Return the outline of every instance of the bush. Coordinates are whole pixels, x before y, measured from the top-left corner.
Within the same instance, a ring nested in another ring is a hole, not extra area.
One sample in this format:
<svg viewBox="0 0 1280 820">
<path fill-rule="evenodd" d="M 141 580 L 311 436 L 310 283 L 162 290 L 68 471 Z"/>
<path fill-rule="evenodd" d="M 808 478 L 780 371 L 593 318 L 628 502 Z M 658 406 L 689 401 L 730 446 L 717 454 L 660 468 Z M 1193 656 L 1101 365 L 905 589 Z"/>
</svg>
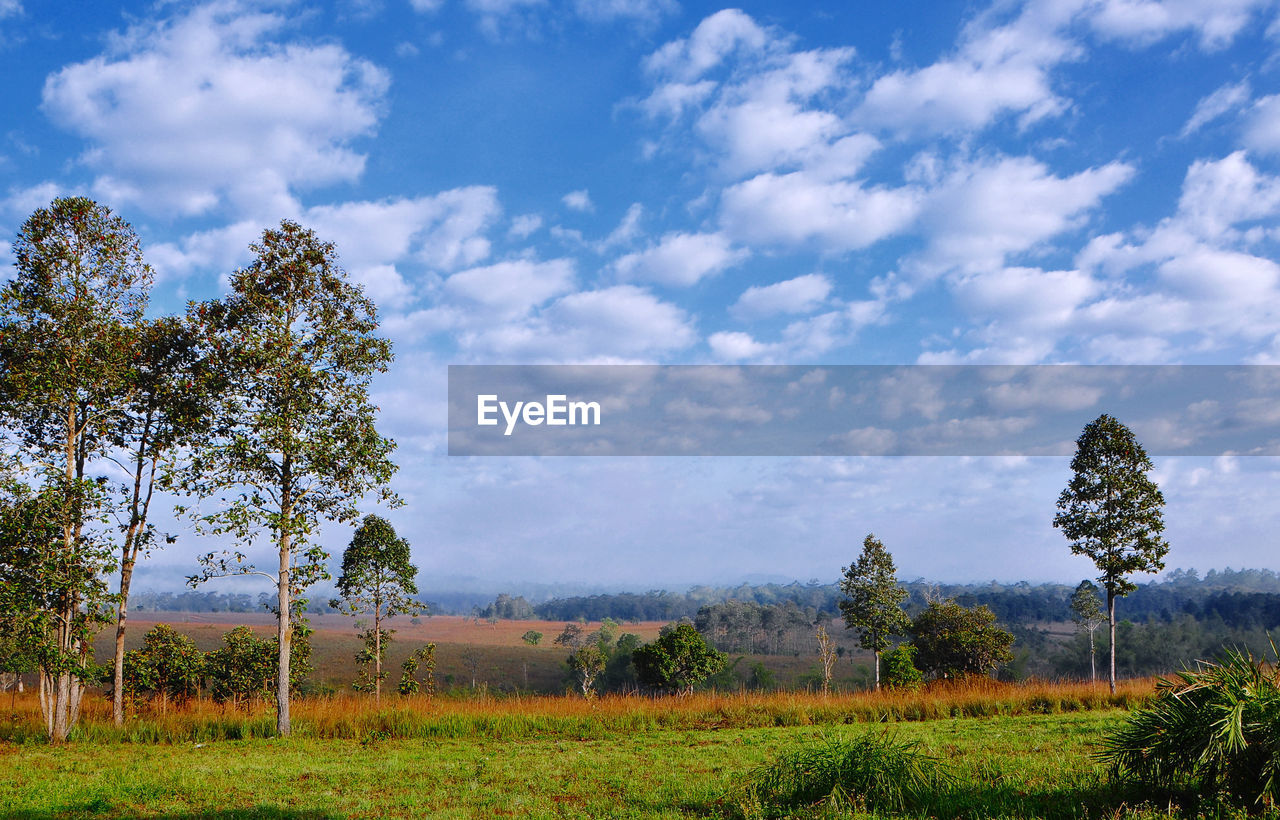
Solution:
<svg viewBox="0 0 1280 820">
<path fill-rule="evenodd" d="M 128 651 L 124 657 L 124 692 L 131 697 L 145 696 L 159 701 L 162 711 L 166 710 L 169 702 L 182 703 L 199 694 L 204 671 L 204 657 L 190 637 L 179 633 L 167 624 L 158 624 L 144 635 L 142 649 Z"/>
<path fill-rule="evenodd" d="M 883 655 L 882 659 L 884 666 L 883 684 L 886 688 L 898 690 L 914 691 L 920 688 L 923 682 L 923 676 L 920 670 L 915 666 L 915 647 L 910 644 L 900 644 L 896 647 Z"/>
<path fill-rule="evenodd" d="M 786 753 L 774 762 L 760 767 L 749 774 L 738 800 L 746 815 L 778 816 L 802 807 L 824 804 L 838 811 L 859 811 L 879 813 L 898 813 L 925 810 L 951 782 L 951 778 L 942 771 L 936 759 L 923 753 L 917 741 L 900 741 L 886 733 L 868 734 L 852 738 L 826 737 L 816 744 Z"/>
<path fill-rule="evenodd" d="M 1159 682 L 1153 704 L 1134 713 L 1123 727 L 1107 737 L 1099 757 L 1110 765 L 1113 777 L 1151 789 L 1169 792 L 1184 790 L 1258 808 L 1276 805 L 1280 796 L 1280 684 L 1275 667 L 1256 661 L 1250 654 L 1230 650 L 1215 663 L 1207 663 Z"/>
<path fill-rule="evenodd" d="M 632 657 L 638 679 L 645 686 L 661 691 L 689 694 L 697 683 L 721 670 L 726 665 L 727 655 L 711 648 L 700 633 L 689 623 L 680 623 L 673 626 L 664 627 L 658 639 L 635 650 Z"/>
</svg>

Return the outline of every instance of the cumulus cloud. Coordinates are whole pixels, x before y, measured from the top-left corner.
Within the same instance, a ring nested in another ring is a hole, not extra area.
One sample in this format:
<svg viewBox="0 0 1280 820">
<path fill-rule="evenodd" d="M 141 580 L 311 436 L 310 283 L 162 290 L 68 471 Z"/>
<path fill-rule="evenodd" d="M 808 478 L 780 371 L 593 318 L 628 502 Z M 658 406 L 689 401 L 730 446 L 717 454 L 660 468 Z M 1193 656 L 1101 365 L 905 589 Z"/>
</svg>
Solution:
<svg viewBox="0 0 1280 820">
<path fill-rule="evenodd" d="M 594 206 L 590 197 L 588 190 L 583 189 L 569 192 L 562 197 L 562 203 L 571 210 L 581 212 L 588 212 L 594 210 Z"/>
<path fill-rule="evenodd" d="M 413 282 L 425 271 L 449 271 L 481 261 L 490 254 L 490 243 L 485 234 L 502 214 L 495 188 L 478 186 L 442 192 L 433 196 L 347 202 L 301 209 L 285 214 L 316 231 L 322 240 L 334 242 L 343 265 L 380 305 L 400 306 L 420 294 Z M 264 225 L 254 220 L 242 220 L 227 226 L 196 232 L 176 241 L 148 245 L 147 254 L 161 277 L 179 277 L 197 273 L 226 273 L 250 260 L 247 246 L 259 236 Z"/>
<path fill-rule="evenodd" d="M 483 267 L 465 270 L 452 275 L 444 282 L 443 289 L 449 295 L 490 309 L 504 317 L 525 315 L 533 308 L 571 290 L 574 284 L 575 266 L 571 259 L 557 259 L 544 262 L 525 260 L 506 261 Z"/>
<path fill-rule="evenodd" d="M 719 65 L 728 57 L 736 52 L 757 52 L 763 50 L 771 39 L 769 33 L 748 15 L 737 9 L 725 9 L 702 20 L 689 37 L 676 40 L 668 43 L 649 56 L 645 62 L 646 69 L 652 73 L 684 82 L 695 80 Z"/>
<path fill-rule="evenodd" d="M 354 180 L 363 172 L 365 158 L 356 144 L 376 129 L 389 79 L 384 70 L 332 43 L 286 42 L 287 17 L 239 0 L 217 0 L 166 18 L 137 24 L 113 39 L 105 54 L 66 67 L 46 78 L 42 108 L 58 123 L 89 140 L 90 147 L 80 159 L 99 174 L 94 189 L 110 200 L 162 213 L 203 214 L 228 203 L 239 213 L 270 220 L 290 211 L 294 190 Z"/>
<path fill-rule="evenodd" d="M 1227 47 L 1258 13 L 1272 5 L 1271 0 L 1131 0 L 1096 0 L 1087 7 L 1087 20 L 1095 32 L 1106 38 L 1128 41 L 1144 46 L 1179 31 L 1189 31 L 1198 36 L 1200 47 L 1207 51 L 1216 51 Z"/>
<path fill-rule="evenodd" d="M 929 195 L 920 218 L 930 244 L 927 249 L 912 265 L 921 273 L 935 273 L 951 269 L 972 270 L 1001 266 L 1009 255 L 1024 252 L 1072 228 L 1105 197 L 1133 177 L 1133 167 L 1117 162 L 1060 178 L 1041 162 L 1023 157 L 963 163 L 951 172 Z"/>
<path fill-rule="evenodd" d="M 915 220 L 921 206 L 921 192 L 915 188 L 865 187 L 860 181 L 824 180 L 802 172 L 781 175 L 766 173 L 729 187 L 722 195 L 720 221 L 726 233 L 737 241 L 776 244 L 814 245 L 827 250 L 844 251 L 864 248 L 883 238 L 902 232 Z"/>
<path fill-rule="evenodd" d="M 625 278 L 645 280 L 678 287 L 690 286 L 707 276 L 716 274 L 744 260 L 749 254 L 747 250 L 733 248 L 728 238 L 721 234 L 668 233 L 652 248 L 620 257 L 615 263 L 616 271 Z"/>
<path fill-rule="evenodd" d="M 831 281 L 823 274 L 807 274 L 765 286 L 753 286 L 747 289 L 730 309 L 731 313 L 741 318 L 757 318 L 780 314 L 810 313 L 824 302 L 832 289 Z"/>
</svg>

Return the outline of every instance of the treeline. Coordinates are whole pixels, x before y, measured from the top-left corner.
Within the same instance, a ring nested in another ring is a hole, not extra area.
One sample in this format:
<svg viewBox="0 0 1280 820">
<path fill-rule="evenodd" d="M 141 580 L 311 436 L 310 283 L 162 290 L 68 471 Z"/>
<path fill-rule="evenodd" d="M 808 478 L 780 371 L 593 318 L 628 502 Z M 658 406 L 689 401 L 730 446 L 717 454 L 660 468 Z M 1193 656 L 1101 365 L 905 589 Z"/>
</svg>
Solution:
<svg viewBox="0 0 1280 820">
<path fill-rule="evenodd" d="M 551 621 L 600 621 L 608 617 L 621 622 L 695 620 L 702 608 L 731 601 L 763 607 L 793 607 L 809 613 L 810 624 L 821 614 L 836 617 L 841 593 L 837 584 L 797 583 L 786 584 L 742 585 L 728 587 L 696 586 L 681 594 L 657 589 L 642 593 L 611 593 L 559 598 L 533 604 L 521 596 L 499 595 L 494 602 L 473 611 L 478 616 L 505 619 L 539 619 Z M 1227 569 L 1199 575 L 1195 570 L 1175 570 L 1160 581 L 1142 584 L 1119 603 L 1121 617 L 1137 623 L 1153 620 L 1169 621 L 1186 614 L 1198 619 L 1219 616 L 1230 626 L 1270 628 L 1280 622 L 1280 574 L 1270 569 Z M 924 609 L 930 599 L 952 599 L 967 607 L 986 605 L 1006 627 L 1071 621 L 1070 598 L 1075 585 L 1030 583 L 936 584 L 919 579 L 901 584 L 909 594 L 904 607 L 913 614 Z"/>
</svg>

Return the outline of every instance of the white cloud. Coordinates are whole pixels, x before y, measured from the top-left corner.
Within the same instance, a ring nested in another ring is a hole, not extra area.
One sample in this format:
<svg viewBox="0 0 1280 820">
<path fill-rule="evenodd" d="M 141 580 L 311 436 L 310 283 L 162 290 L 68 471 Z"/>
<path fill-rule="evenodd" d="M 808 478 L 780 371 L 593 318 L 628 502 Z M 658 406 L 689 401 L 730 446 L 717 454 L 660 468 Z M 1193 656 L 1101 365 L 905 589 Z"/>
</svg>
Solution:
<svg viewBox="0 0 1280 820">
<path fill-rule="evenodd" d="M 757 341 L 748 333 L 737 331 L 722 331 L 711 334 L 708 338 L 708 345 L 716 359 L 724 361 L 741 361 L 759 359 L 770 353 L 773 348 Z"/>
<path fill-rule="evenodd" d="M 490 254 L 490 244 L 485 234 L 502 213 L 495 189 L 477 186 L 446 191 L 433 196 L 367 201 L 355 201 L 309 208 L 285 214 L 314 230 L 321 239 L 335 243 L 340 260 L 355 280 L 365 284 L 371 296 L 380 304 L 399 306 L 418 295 L 412 281 L 424 270 L 447 271 L 479 262 Z M 177 241 L 150 245 L 146 253 L 161 276 L 171 277 L 213 272 L 224 273 L 249 261 L 247 245 L 260 235 L 263 225 L 255 220 L 244 220 L 224 227 L 194 233 Z"/>
<path fill-rule="evenodd" d="M 452 275 L 444 282 L 443 289 L 450 296 L 471 302 L 497 312 L 502 317 L 521 316 L 552 298 L 572 291 L 576 270 L 572 260 L 556 259 L 545 262 L 522 260 L 500 262 L 489 266 L 465 270 Z"/>
<path fill-rule="evenodd" d="M 727 234 L 739 241 L 784 244 L 813 244 L 828 250 L 845 251 L 866 247 L 881 239 L 904 231 L 916 218 L 920 205 L 920 192 L 914 188 L 867 188 L 855 181 L 827 181 L 801 172 L 782 175 L 767 173 L 729 187 L 722 195 L 720 220 Z"/>
<path fill-rule="evenodd" d="M 668 15 L 676 13 L 679 9 L 679 4 L 674 0 L 575 0 L 574 6 L 579 15 L 585 19 L 594 22 L 608 23 L 620 20 L 629 20 L 647 24 L 655 23 Z"/>
<path fill-rule="evenodd" d="M 1262 154 L 1280 154 L 1280 95 L 1270 95 L 1259 100 L 1249 112 L 1244 133 L 1244 142 L 1250 149 Z"/>
<path fill-rule="evenodd" d="M 1192 115 L 1182 129 L 1181 135 L 1185 137 L 1195 132 L 1207 124 L 1232 111 L 1241 108 L 1249 99 L 1251 95 L 1250 84 L 1246 79 L 1239 82 L 1224 85 L 1200 100 L 1197 104 Z"/>
<path fill-rule="evenodd" d="M 594 210 L 594 206 L 589 195 L 588 190 L 584 189 L 569 192 L 562 197 L 562 203 L 571 210 L 582 212 L 588 212 Z"/>
<path fill-rule="evenodd" d="M 725 58 L 738 51 L 752 52 L 764 49 L 770 40 L 770 35 L 749 16 L 738 9 L 725 9 L 702 20 L 690 36 L 666 44 L 646 59 L 645 66 L 650 72 L 685 82 L 695 80 L 720 64 Z"/>
<path fill-rule="evenodd" d="M 289 27 L 285 17 L 236 0 L 217 0 L 170 18 L 138 24 L 115 38 L 105 54 L 64 68 L 46 78 L 42 107 L 54 120 L 91 141 L 82 161 L 100 173 L 94 188 L 113 201 L 163 213 L 201 214 L 227 203 L 244 215 L 272 222 L 294 207 L 292 190 L 357 179 L 364 168 L 364 157 L 353 144 L 374 132 L 389 79 L 383 70 L 331 43 L 281 42 L 278 37 Z"/>
<path fill-rule="evenodd" d="M 414 11 L 421 13 L 433 13 L 439 10 L 446 0 L 410 0 L 410 4 Z"/>
<path fill-rule="evenodd" d="M 1023 126 L 1064 112 L 1070 105 L 1052 90 L 1049 73 L 1057 64 L 1080 57 L 1080 49 L 1057 32 L 1069 19 L 1070 13 L 1049 3 L 1029 3 L 1017 18 L 1005 25 L 988 29 L 979 23 L 970 24 L 958 54 L 919 69 L 894 71 L 875 80 L 855 114 L 856 120 L 869 126 L 909 132 L 938 133 L 978 131 L 1005 115 L 1017 115 Z"/>
<path fill-rule="evenodd" d="M 460 347 L 468 354 L 484 358 L 497 356 L 512 361 L 567 363 L 609 363 L 654 361 L 657 357 L 686 348 L 696 340 L 691 320 L 681 309 L 636 286 L 620 285 L 603 289 L 569 294 L 552 303 L 535 316 L 522 321 L 478 327 L 459 335 Z"/>
<path fill-rule="evenodd" d="M 810 313 L 825 301 L 832 288 L 831 280 L 821 274 L 807 274 L 765 286 L 753 286 L 747 289 L 729 310 L 733 315 L 743 318 L 755 318 L 781 314 Z"/>
<path fill-rule="evenodd" d="M 1104 197 L 1133 177 L 1132 166 L 1116 162 L 1067 177 L 1057 177 L 1043 164 L 1029 158 L 1006 158 L 961 164 L 929 196 L 920 220 L 930 246 L 914 263 L 916 271 L 928 274 L 950 269 L 977 270 L 1002 266 L 1008 256 L 1026 251 L 1071 228 Z"/>
<path fill-rule="evenodd" d="M 543 223 L 541 216 L 534 214 L 527 214 L 517 216 L 512 219 L 508 234 L 511 237 L 519 239 L 525 239 L 540 229 Z"/>
<path fill-rule="evenodd" d="M 1088 6 L 1087 15 L 1090 24 L 1096 32 L 1104 37 L 1128 41 L 1141 45 L 1149 44 L 1176 32 L 1189 30 L 1198 35 L 1201 48 L 1207 51 L 1216 51 L 1228 46 L 1258 12 L 1272 5 L 1272 0 L 1095 0 Z"/>
<path fill-rule="evenodd" d="M 664 236 L 658 244 L 644 251 L 625 255 L 615 262 L 616 271 L 625 278 L 645 280 L 678 287 L 690 286 L 707 276 L 716 274 L 744 260 L 749 254 L 747 250 L 733 248 L 728 238 L 721 234 L 703 234 L 671 233 Z"/>
</svg>

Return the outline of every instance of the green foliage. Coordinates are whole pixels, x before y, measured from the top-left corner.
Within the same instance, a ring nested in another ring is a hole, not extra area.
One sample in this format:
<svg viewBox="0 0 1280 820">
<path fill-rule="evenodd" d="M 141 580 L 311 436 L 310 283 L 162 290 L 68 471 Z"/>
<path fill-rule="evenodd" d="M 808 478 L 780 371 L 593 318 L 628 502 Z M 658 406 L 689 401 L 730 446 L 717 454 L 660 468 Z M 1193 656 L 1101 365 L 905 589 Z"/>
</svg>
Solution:
<svg viewBox="0 0 1280 820">
<path fill-rule="evenodd" d="M 909 643 L 902 643 L 883 655 L 885 669 L 884 674 L 884 684 L 888 689 L 913 691 L 917 690 L 923 685 L 923 674 L 915 664 L 916 647 Z"/>
<path fill-rule="evenodd" d="M 431 695 L 435 693 L 434 671 L 436 663 L 435 658 L 435 643 L 430 643 L 414 651 L 402 664 L 402 675 L 397 687 L 398 691 L 401 695 L 411 695 L 420 693 Z M 421 668 L 421 681 L 417 676 Z"/>
<path fill-rule="evenodd" d="M 166 624 L 157 624 L 143 637 L 143 648 L 125 653 L 123 666 L 125 693 L 132 697 L 144 696 L 160 701 L 164 708 L 170 702 L 182 703 L 199 693 L 205 670 L 205 658 L 191 638 L 178 632 Z"/>
<path fill-rule="evenodd" d="M 747 682 L 749 688 L 756 691 L 772 691 L 776 686 L 776 676 L 774 672 L 766 667 L 763 662 L 757 661 L 752 666 Z"/>
<path fill-rule="evenodd" d="M 374 627 L 362 634 L 365 648 L 357 655 L 356 662 L 363 667 L 354 685 L 360 691 L 371 691 L 380 697 L 381 683 L 386 676 L 382 669 L 382 662 L 394 631 L 383 629 L 381 625 L 385 619 L 404 612 L 417 616 L 424 607 L 414 599 L 418 592 L 415 582 L 417 569 L 410 561 L 410 546 L 406 540 L 398 536 L 390 523 L 377 515 L 366 515 L 343 554 L 341 575 L 336 585 L 343 600 L 331 600 L 330 605 L 352 615 L 371 614 L 374 620 Z M 371 663 L 373 667 L 372 675 L 367 668 Z"/>
<path fill-rule="evenodd" d="M 568 665 L 583 696 L 589 698 L 595 695 L 595 680 L 604 671 L 607 657 L 599 643 L 591 642 L 576 648 L 570 655 L 568 659 Z"/>
<path fill-rule="evenodd" d="M 879 686 L 879 654 L 889 646 L 893 636 L 905 633 L 911 623 L 901 605 L 909 593 L 897 583 L 895 566 L 891 554 L 873 534 L 868 534 L 864 539 L 862 552 L 854 563 L 844 569 L 840 588 L 845 597 L 838 602 L 847 628 L 859 630 L 861 647 L 876 653 L 876 685 Z"/>
<path fill-rule="evenodd" d="M 387 630 L 380 630 L 380 636 L 372 627 L 361 634 L 363 648 L 355 655 L 355 661 L 359 670 L 356 678 L 352 685 L 357 691 L 374 692 L 380 689 L 380 683 L 387 675 L 380 668 L 385 657 L 387 646 L 391 639 L 391 632 Z"/>
<path fill-rule="evenodd" d="M 397 500 L 386 485 L 395 469 L 389 457 L 395 443 L 377 433 L 374 408 L 368 397 L 372 376 L 385 371 L 392 358 L 390 342 L 377 336 L 376 306 L 347 277 L 337 262 L 335 248 L 295 222 L 286 220 L 251 246 L 257 258 L 232 276 L 230 294 L 224 302 L 193 306 L 194 318 L 205 331 L 205 350 L 228 386 L 221 394 L 213 432 L 202 439 L 174 481 L 190 494 L 224 499 L 212 512 L 194 511 L 199 531 L 251 545 L 266 531 L 275 540 L 279 557 L 278 572 L 261 572 L 236 551 L 204 555 L 201 574 L 190 579 L 193 584 L 222 575 L 259 574 L 276 582 L 280 650 L 277 701 L 278 730 L 289 734 L 288 650 L 294 598 L 315 581 L 327 577 L 325 550 L 310 542 L 322 521 L 350 521 L 358 515 L 358 506 L 372 490 L 383 500 Z"/>
<path fill-rule="evenodd" d="M 1146 474 L 1154 468 L 1152 462 L 1129 428 L 1111 416 L 1104 414 L 1086 426 L 1077 442 L 1077 451 L 1071 462 L 1073 477 L 1059 497 L 1057 514 L 1053 522 L 1071 542 L 1071 552 L 1091 558 L 1100 571 L 1099 581 L 1110 597 L 1125 595 L 1136 588 L 1127 577 L 1134 572 L 1156 572 L 1164 568 L 1163 559 L 1169 548 L 1161 534 L 1164 528 L 1162 510 L 1164 499 L 1157 486 Z"/>
<path fill-rule="evenodd" d="M 1103 611 L 1097 588 L 1091 581 L 1083 580 L 1076 588 L 1071 597 L 1069 603 L 1073 619 L 1078 624 L 1087 629 L 1107 621 L 1107 617 Z"/>
<path fill-rule="evenodd" d="M 1160 681 L 1154 703 L 1133 713 L 1125 724 L 1106 738 L 1100 757 L 1119 779 L 1162 791 L 1187 790 L 1195 794 L 1219 798 L 1254 808 L 1275 807 L 1280 801 L 1280 678 L 1275 667 L 1257 661 L 1249 654 L 1230 649 L 1216 663 L 1207 663 Z"/>
<path fill-rule="evenodd" d="M 635 650 L 632 657 L 639 683 L 660 691 L 690 693 L 698 682 L 721 669 L 727 661 L 726 655 L 708 646 L 704 638 L 691 624 L 682 623 L 665 628 L 657 640 Z"/>
<path fill-rule="evenodd" d="M 143 317 L 152 276 L 131 226 L 108 209 L 84 197 L 58 198 L 26 219 L 13 246 L 16 272 L 0 292 L 0 421 L 14 434 L 19 473 L 42 484 L 33 494 L 19 489 L 9 494 L 22 497 L 4 515 L 41 518 L 36 536 L 12 537 L 9 549 L 26 553 L 0 562 L 0 570 L 11 574 L 0 584 L 35 584 L 31 592 L 0 591 L 5 619 L 21 622 L 20 633 L 39 669 L 44 689 L 50 696 L 41 700 L 50 739 L 63 741 L 76 721 L 85 682 L 95 676 L 88 658 L 91 637 L 105 620 L 104 608 L 112 600 L 99 576 L 110 569 L 111 551 L 102 526 L 110 505 L 104 479 L 96 480 L 89 474 L 104 454 L 131 387 L 129 375 L 136 355 L 135 332 Z"/>
<path fill-rule="evenodd" d="M 277 672 L 276 648 L 272 642 L 257 638 L 248 626 L 239 626 L 223 635 L 224 646 L 207 654 L 205 665 L 211 695 L 216 702 L 228 702 L 237 706 L 245 706 L 255 699 L 265 699 L 270 697 Z"/>
<path fill-rule="evenodd" d="M 776 760 L 750 772 L 737 800 L 748 816 L 782 816 L 800 808 L 822 806 L 838 812 L 911 813 L 926 811 L 952 783 L 952 778 L 942 770 L 937 759 L 922 752 L 919 741 L 901 740 L 887 733 L 875 734 L 868 733 L 855 737 L 827 736 L 817 742 L 783 754 Z"/>
<path fill-rule="evenodd" d="M 910 627 L 916 652 L 916 662 L 921 671 L 934 676 L 948 678 L 987 673 L 1013 659 L 1009 648 L 1014 640 L 1013 635 L 996 625 L 995 615 L 984 605 L 966 608 L 953 601 L 940 602 L 934 601 L 914 619 Z"/>
<path fill-rule="evenodd" d="M 527 630 L 522 636 L 522 641 L 531 646 L 537 646 L 543 637 L 543 633 L 536 630 Z"/>
</svg>

